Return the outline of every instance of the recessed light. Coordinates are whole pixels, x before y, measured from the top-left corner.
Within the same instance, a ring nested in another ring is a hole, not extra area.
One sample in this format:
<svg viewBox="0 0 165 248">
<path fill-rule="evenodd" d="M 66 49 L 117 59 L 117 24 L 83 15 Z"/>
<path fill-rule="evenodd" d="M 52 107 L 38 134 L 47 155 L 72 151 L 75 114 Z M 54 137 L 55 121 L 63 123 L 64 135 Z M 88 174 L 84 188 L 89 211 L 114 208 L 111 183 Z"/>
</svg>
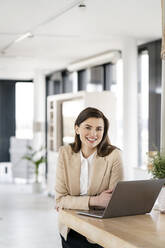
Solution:
<svg viewBox="0 0 165 248">
<path fill-rule="evenodd" d="M 86 6 L 87 5 L 83 2 L 82 2 L 77 6 L 80 8 L 85 8 Z"/>
</svg>

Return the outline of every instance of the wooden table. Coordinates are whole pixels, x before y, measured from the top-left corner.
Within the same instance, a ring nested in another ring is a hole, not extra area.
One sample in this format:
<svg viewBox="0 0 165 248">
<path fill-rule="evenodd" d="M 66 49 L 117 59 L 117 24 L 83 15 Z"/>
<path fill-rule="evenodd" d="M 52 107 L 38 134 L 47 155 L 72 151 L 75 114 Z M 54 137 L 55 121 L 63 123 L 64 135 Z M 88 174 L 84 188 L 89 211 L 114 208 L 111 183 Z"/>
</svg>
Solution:
<svg viewBox="0 0 165 248">
<path fill-rule="evenodd" d="M 64 223 L 70 228 L 71 228 L 95 242 L 106 248 L 165 248 L 165 215 L 161 214 L 157 211 L 152 211 L 151 214 L 133 216 L 121 217 L 105 219 L 100 219 L 89 217 L 84 216 L 76 214 L 76 211 L 70 210 L 60 210 L 59 215 L 60 220 Z"/>
</svg>

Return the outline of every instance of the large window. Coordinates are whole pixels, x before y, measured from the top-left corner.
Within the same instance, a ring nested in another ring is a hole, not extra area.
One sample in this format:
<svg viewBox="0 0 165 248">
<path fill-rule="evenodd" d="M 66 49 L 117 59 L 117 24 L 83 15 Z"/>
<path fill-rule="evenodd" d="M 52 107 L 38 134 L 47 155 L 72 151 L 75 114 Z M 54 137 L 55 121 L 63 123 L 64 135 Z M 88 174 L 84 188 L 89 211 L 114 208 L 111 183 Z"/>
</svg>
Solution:
<svg viewBox="0 0 165 248">
<path fill-rule="evenodd" d="M 117 84 L 115 85 L 116 86 L 112 85 L 111 90 L 116 93 L 117 103 L 116 120 L 117 118 L 117 140 L 116 144 L 118 145 L 120 149 L 123 149 L 123 106 L 122 108 L 123 104 L 123 60 L 121 59 L 120 58 L 116 64 L 116 80 Z"/>
<path fill-rule="evenodd" d="M 149 116 L 149 56 L 147 51 L 142 51 L 144 52 L 141 52 L 139 57 L 140 73 L 140 77 L 138 91 L 138 141 L 139 139 L 138 146 L 138 159 L 139 165 L 142 166 L 146 164 L 146 153 L 148 152 L 149 128 L 148 130 Z"/>
<path fill-rule="evenodd" d="M 22 82 L 24 83 L 16 83 L 16 137 L 19 138 L 29 139 L 33 138 L 33 83 L 26 83 Z"/>
</svg>

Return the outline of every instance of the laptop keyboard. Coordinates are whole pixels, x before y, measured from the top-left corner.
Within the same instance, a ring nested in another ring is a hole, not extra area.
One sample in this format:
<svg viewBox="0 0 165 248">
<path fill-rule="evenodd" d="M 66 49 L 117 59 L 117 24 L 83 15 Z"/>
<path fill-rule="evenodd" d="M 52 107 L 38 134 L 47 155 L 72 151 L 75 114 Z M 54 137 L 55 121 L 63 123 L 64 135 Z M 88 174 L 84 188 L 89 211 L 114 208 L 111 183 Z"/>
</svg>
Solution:
<svg viewBox="0 0 165 248">
<path fill-rule="evenodd" d="M 93 209 L 89 210 L 84 210 L 81 212 L 89 214 L 102 216 L 104 211 L 105 210 L 96 210 Z"/>
<path fill-rule="evenodd" d="M 89 210 L 89 213 L 98 214 L 102 215 L 104 211 L 105 210 Z"/>
</svg>

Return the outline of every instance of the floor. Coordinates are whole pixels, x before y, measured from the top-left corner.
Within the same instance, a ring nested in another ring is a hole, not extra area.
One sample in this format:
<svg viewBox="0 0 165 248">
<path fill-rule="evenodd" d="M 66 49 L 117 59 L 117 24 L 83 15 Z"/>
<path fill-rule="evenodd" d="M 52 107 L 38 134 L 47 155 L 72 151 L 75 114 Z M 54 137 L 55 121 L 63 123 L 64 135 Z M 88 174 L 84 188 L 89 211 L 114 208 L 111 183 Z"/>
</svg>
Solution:
<svg viewBox="0 0 165 248">
<path fill-rule="evenodd" d="M 54 199 L 49 197 L 48 197 L 46 193 L 38 194 L 33 194 L 31 190 L 31 184 L 26 184 L 23 182 L 12 183 L 10 179 L 1 174 L 0 177 L 0 248 L 61 248 L 60 239 L 57 226 L 57 214 L 54 208 Z"/>
</svg>

